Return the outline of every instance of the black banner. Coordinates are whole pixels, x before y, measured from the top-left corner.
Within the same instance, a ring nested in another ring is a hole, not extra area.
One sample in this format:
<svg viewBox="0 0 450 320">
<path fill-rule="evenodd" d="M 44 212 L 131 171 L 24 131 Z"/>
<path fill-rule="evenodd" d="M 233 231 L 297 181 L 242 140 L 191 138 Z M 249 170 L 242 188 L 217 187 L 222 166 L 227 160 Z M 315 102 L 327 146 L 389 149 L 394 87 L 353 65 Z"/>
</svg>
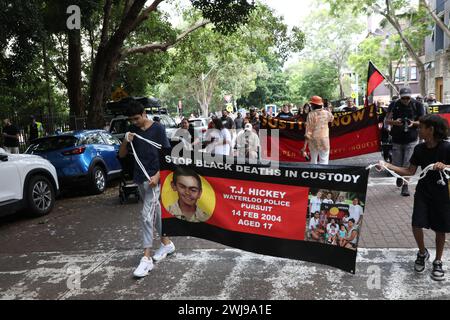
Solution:
<svg viewBox="0 0 450 320">
<path fill-rule="evenodd" d="M 319 223 L 311 204 L 323 201 L 326 197 L 343 202 L 343 206 L 351 204 L 356 195 L 364 208 L 369 171 L 362 167 L 328 166 L 303 166 L 296 164 L 283 163 L 276 167 L 261 165 L 240 164 L 228 159 L 228 163 L 221 160 L 204 159 L 198 153 L 196 159 L 165 157 L 161 173 L 163 226 L 163 234 L 169 236 L 194 236 L 255 253 L 319 263 L 336 267 L 351 273 L 355 273 L 356 253 L 357 245 L 360 235 L 361 221 L 346 222 L 338 216 L 328 216 Z M 332 220 L 340 224 L 341 234 L 339 238 L 337 233 L 332 235 L 333 243 L 329 242 L 330 236 L 327 226 Z M 329 213 L 332 214 L 336 211 L 330 208 Z"/>
</svg>

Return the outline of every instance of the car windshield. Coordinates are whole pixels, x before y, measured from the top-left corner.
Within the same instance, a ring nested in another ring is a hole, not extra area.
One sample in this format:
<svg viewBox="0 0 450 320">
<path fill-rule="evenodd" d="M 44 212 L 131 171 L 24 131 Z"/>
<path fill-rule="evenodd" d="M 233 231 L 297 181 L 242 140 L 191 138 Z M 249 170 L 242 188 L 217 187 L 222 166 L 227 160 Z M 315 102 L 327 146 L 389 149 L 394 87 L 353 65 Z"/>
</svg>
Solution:
<svg viewBox="0 0 450 320">
<path fill-rule="evenodd" d="M 157 115 L 160 117 L 161 124 L 162 124 L 167 128 L 177 128 L 176 122 L 170 117 L 168 116 Z"/>
<path fill-rule="evenodd" d="M 125 133 L 128 131 L 131 124 L 131 122 L 127 119 L 122 119 L 118 120 L 114 120 L 112 124 L 110 129 L 110 133 L 115 134 L 120 134 Z"/>
<path fill-rule="evenodd" d="M 56 136 L 54 137 L 48 137 L 43 139 L 39 139 L 33 142 L 27 150 L 26 154 L 27 153 L 45 152 L 63 149 L 75 146 L 77 142 L 77 138 L 70 136 Z"/>
</svg>

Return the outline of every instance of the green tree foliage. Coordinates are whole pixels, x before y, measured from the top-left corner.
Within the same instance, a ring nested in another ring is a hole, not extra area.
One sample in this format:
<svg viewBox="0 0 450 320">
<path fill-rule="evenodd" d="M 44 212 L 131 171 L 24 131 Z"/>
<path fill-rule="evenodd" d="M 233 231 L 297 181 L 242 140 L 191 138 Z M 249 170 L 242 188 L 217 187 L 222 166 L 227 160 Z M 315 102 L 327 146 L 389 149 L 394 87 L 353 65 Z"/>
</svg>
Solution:
<svg viewBox="0 0 450 320">
<path fill-rule="evenodd" d="M 303 102 L 309 101 L 311 96 L 317 95 L 330 100 L 338 99 L 339 94 L 337 90 L 339 82 L 339 72 L 334 61 L 328 60 L 317 61 L 313 60 L 303 60 L 298 64 L 291 67 L 288 71 L 289 75 L 288 86 L 293 99 L 298 102 L 305 101 Z"/>
<path fill-rule="evenodd" d="M 283 95 L 286 82 L 280 83 L 278 76 L 274 77 L 269 75 L 269 63 L 279 66 L 283 63 L 291 52 L 302 50 L 304 34 L 297 29 L 292 32 L 289 31 L 282 18 L 278 17 L 266 6 L 259 4 L 251 14 L 246 25 L 240 27 L 239 31 L 225 36 L 208 27 L 198 31 L 179 44 L 173 52 L 173 59 L 176 64 L 176 71 L 174 75 L 166 86 L 160 86 L 162 96 L 165 101 L 169 101 L 174 108 L 179 99 L 185 101 L 196 101 L 199 107 L 190 109 L 201 109 L 205 115 L 211 110 L 220 110 L 224 105 L 223 96 L 230 94 L 236 99 L 243 97 L 238 103 L 246 103 L 247 97 L 251 92 L 258 91 L 259 82 L 272 78 L 276 81 L 263 84 L 269 88 L 280 84 L 278 94 Z M 188 12 L 185 17 L 187 23 L 197 19 L 195 13 Z M 277 99 L 279 97 L 271 97 L 270 100 Z M 168 90 L 171 86 L 172 90 Z"/>
<path fill-rule="evenodd" d="M 418 68 L 420 75 L 420 81 L 421 93 L 425 95 L 425 69 L 423 61 L 420 58 L 425 38 L 429 33 L 432 19 L 423 6 L 414 6 L 414 2 L 406 0 L 325 0 L 330 6 L 333 13 L 337 15 L 344 11 L 351 10 L 355 15 L 362 14 L 371 14 L 375 13 L 385 17 L 385 24 L 390 26 L 392 30 L 400 39 L 404 49 L 415 62 Z"/>
<path fill-rule="evenodd" d="M 318 9 L 313 12 L 307 17 L 303 23 L 305 28 L 307 41 L 302 56 L 309 60 L 321 61 L 322 60 L 333 61 L 338 71 L 338 82 L 340 90 L 340 98 L 345 97 L 342 73 L 347 67 L 347 61 L 349 56 L 356 47 L 357 42 L 365 27 L 360 18 L 353 15 L 350 9 L 344 8 L 340 11 L 338 15 L 333 16 L 329 8 L 323 6 L 322 1 L 317 1 Z"/>
</svg>

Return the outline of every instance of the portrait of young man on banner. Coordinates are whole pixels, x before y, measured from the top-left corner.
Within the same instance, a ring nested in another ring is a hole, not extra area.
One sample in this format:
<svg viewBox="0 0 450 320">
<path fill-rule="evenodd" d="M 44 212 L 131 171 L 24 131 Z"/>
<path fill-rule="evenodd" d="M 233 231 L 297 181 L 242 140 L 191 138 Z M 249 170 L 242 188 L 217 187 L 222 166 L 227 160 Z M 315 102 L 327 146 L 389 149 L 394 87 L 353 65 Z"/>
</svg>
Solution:
<svg viewBox="0 0 450 320">
<path fill-rule="evenodd" d="M 188 167 L 177 167 L 177 168 L 172 175 L 172 179 L 170 183 L 171 191 L 167 188 L 169 184 L 164 185 L 166 190 L 163 190 L 163 205 L 170 214 L 177 218 L 188 222 L 197 223 L 205 222 L 211 218 L 211 214 L 205 211 L 209 209 L 202 209 L 202 206 L 198 203 L 201 199 L 203 194 L 203 186 L 202 179 L 195 171 Z M 212 192 L 206 192 L 207 197 Z"/>
</svg>

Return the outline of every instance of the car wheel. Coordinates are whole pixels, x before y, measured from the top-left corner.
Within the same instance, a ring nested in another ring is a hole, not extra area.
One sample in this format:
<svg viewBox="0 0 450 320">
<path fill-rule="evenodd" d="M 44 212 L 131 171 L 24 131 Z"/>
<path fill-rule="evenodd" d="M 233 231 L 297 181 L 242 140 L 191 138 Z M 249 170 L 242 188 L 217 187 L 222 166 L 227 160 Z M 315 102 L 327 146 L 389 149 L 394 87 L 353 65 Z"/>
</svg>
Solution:
<svg viewBox="0 0 450 320">
<path fill-rule="evenodd" d="M 99 166 L 95 166 L 92 171 L 91 180 L 91 188 L 93 193 L 96 194 L 100 194 L 104 192 L 106 187 L 106 177 L 103 169 Z"/>
<path fill-rule="evenodd" d="M 55 192 L 52 184 L 46 177 L 42 176 L 35 176 L 30 179 L 27 189 L 27 200 L 28 208 L 31 214 L 36 217 L 43 216 L 49 213 L 53 209 L 55 202 Z"/>
</svg>

